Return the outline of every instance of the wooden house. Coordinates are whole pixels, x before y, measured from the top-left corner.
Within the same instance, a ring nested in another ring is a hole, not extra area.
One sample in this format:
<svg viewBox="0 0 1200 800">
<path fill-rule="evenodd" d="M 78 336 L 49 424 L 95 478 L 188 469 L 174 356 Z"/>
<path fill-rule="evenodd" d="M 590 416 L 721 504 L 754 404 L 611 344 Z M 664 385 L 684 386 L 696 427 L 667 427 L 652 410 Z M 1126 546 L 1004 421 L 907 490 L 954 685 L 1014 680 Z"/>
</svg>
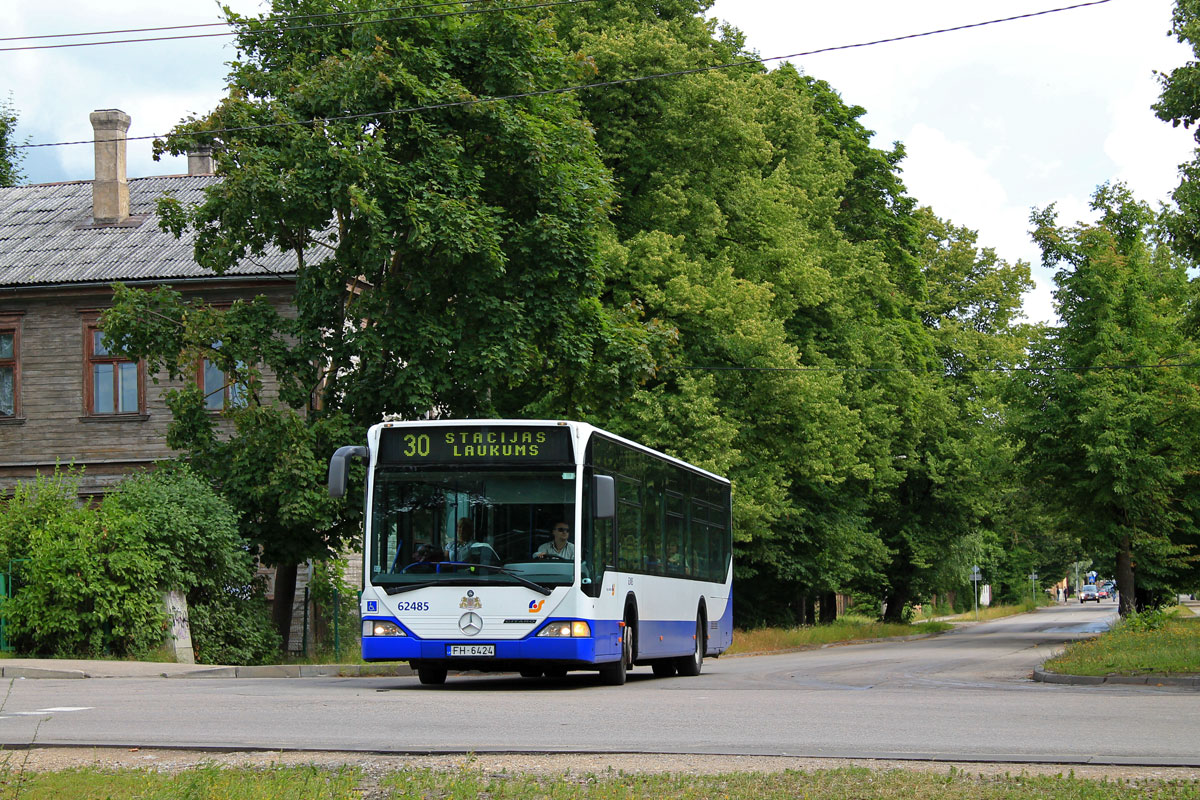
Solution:
<svg viewBox="0 0 1200 800">
<path fill-rule="evenodd" d="M 95 134 L 95 180 L 0 188 L 0 497 L 10 493 L 15 483 L 70 463 L 83 468 L 82 494 L 102 494 L 128 473 L 174 455 L 164 444 L 170 414 L 161 397 L 173 384 L 163 374 L 156 385 L 144 366 L 109 353 L 95 323 L 111 301 L 113 282 L 136 286 L 167 285 L 184 294 L 218 304 L 261 295 L 284 307 L 292 301 L 295 283 L 295 261 L 282 253 L 268 254 L 218 276 L 194 263 L 192 237 L 178 238 L 160 229 L 154 208 L 157 199 L 169 193 L 184 203 L 199 203 L 205 188 L 216 182 L 210 156 L 189 157 L 189 174 L 129 179 L 125 173 L 126 134 L 131 119 L 119 110 L 100 110 L 90 115 Z M 222 376 L 205 364 L 197 366 L 196 380 L 207 390 L 214 411 L 230 398 Z"/>
</svg>

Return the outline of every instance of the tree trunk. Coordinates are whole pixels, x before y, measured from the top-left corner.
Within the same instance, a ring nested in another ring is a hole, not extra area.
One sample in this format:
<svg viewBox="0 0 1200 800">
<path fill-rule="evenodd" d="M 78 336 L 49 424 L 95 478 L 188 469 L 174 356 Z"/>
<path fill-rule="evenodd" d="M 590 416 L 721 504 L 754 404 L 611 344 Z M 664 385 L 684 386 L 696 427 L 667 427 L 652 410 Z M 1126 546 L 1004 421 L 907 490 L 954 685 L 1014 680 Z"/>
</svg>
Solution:
<svg viewBox="0 0 1200 800">
<path fill-rule="evenodd" d="M 903 617 L 905 607 L 909 602 L 911 593 L 908 584 L 895 585 L 887 599 L 887 608 L 883 618 L 885 622 L 901 623 L 905 621 Z"/>
<path fill-rule="evenodd" d="M 806 593 L 799 595 L 797 609 L 797 621 L 799 625 L 810 625 L 814 623 L 815 611 L 815 600 L 810 594 Z"/>
<path fill-rule="evenodd" d="M 1135 612 L 1136 591 L 1130 539 L 1126 537 L 1121 540 L 1116 560 L 1117 584 L 1119 595 L 1119 613 L 1121 617 L 1125 617 Z"/>
<path fill-rule="evenodd" d="M 822 624 L 829 624 L 835 622 L 837 617 L 837 600 L 835 592 L 824 592 L 820 594 L 820 604 L 819 619 Z"/>
<path fill-rule="evenodd" d="M 272 610 L 272 620 L 281 637 L 283 651 L 287 653 L 292 621 L 293 607 L 297 581 L 298 566 L 294 564 L 276 566 L 274 589 L 274 598 Z"/>
</svg>

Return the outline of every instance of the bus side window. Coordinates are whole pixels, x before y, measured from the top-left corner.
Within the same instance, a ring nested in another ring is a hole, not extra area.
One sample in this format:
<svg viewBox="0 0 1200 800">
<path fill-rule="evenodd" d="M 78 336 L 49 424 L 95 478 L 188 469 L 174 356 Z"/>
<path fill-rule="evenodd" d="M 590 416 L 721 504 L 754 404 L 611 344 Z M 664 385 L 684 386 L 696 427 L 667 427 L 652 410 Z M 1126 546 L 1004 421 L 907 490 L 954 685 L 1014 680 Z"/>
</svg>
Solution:
<svg viewBox="0 0 1200 800">
<path fill-rule="evenodd" d="M 618 556 L 618 567 L 624 571 L 642 571 L 641 539 L 642 515 L 640 484 L 628 478 L 617 477 L 617 524 L 619 549 Z"/>
</svg>

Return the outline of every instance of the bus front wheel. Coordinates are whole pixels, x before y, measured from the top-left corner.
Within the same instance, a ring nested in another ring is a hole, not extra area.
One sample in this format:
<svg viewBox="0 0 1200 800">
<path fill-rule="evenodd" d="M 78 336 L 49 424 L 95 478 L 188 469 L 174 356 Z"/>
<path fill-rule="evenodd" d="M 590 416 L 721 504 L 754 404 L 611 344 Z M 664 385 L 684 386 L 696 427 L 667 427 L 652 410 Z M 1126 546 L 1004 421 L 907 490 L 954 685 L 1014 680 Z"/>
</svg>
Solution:
<svg viewBox="0 0 1200 800">
<path fill-rule="evenodd" d="M 444 668 L 428 667 L 419 667 L 417 671 L 419 682 L 424 685 L 442 685 L 445 683 L 448 671 Z"/>
<path fill-rule="evenodd" d="M 627 618 L 622 628 L 621 654 L 617 661 L 602 668 L 600 674 L 602 682 L 607 685 L 622 685 L 626 682 L 628 670 L 632 663 L 634 649 L 634 629 L 632 621 Z"/>
</svg>

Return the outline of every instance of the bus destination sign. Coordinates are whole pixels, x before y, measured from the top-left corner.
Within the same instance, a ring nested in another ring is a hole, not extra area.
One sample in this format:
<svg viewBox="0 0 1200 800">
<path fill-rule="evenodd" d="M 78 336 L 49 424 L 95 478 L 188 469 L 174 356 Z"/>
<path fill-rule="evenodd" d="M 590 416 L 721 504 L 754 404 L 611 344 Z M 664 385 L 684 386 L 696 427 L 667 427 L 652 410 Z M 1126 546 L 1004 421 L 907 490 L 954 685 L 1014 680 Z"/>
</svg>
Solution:
<svg viewBox="0 0 1200 800">
<path fill-rule="evenodd" d="M 446 426 L 411 428 L 384 428 L 380 435 L 379 462 L 389 464 L 460 464 L 483 465 L 519 464 L 560 464 L 572 462 L 570 429 L 566 427 L 528 426 Z"/>
</svg>

